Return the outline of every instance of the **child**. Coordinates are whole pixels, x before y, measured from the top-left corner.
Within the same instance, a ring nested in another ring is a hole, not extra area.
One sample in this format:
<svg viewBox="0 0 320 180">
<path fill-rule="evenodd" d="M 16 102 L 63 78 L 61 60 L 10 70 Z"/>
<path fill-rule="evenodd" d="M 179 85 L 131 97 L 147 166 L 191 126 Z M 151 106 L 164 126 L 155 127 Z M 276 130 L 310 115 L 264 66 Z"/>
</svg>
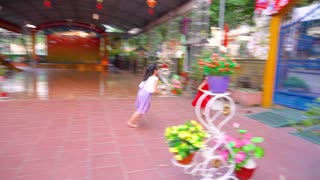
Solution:
<svg viewBox="0 0 320 180">
<path fill-rule="evenodd" d="M 207 81 L 207 76 L 205 75 L 203 75 L 203 81 L 198 88 L 198 92 L 195 97 L 193 101 L 192 102 L 192 106 L 196 106 L 197 102 L 200 97 L 204 92 L 202 91 L 207 90 L 209 90 L 209 87 Z M 201 113 L 204 114 L 204 108 L 205 108 L 207 103 L 211 98 L 210 96 L 206 96 L 206 98 L 202 101 L 201 108 Z"/>
<path fill-rule="evenodd" d="M 128 122 L 128 125 L 135 128 L 138 127 L 137 122 L 138 118 L 142 115 L 147 112 L 150 106 L 150 102 L 151 96 L 152 94 L 157 92 L 158 78 L 157 76 L 159 71 L 157 64 L 152 64 L 150 65 L 149 65 L 145 73 L 143 80 L 139 85 L 139 90 L 137 95 L 136 104 L 136 110 L 132 115 Z"/>
</svg>

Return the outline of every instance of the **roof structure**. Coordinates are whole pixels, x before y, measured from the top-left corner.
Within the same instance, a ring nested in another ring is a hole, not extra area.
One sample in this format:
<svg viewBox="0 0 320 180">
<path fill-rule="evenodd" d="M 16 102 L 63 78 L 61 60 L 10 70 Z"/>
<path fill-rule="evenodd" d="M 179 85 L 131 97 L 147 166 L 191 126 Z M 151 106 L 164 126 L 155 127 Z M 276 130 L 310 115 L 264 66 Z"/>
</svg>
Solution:
<svg viewBox="0 0 320 180">
<path fill-rule="evenodd" d="M 13 26 L 21 28 L 28 24 L 34 25 L 39 29 L 44 29 L 59 26 L 72 26 L 85 27 L 100 33 L 105 32 L 106 28 L 104 25 L 112 26 L 112 27 L 120 29 L 126 32 L 131 29 L 136 28 L 143 29 L 150 26 L 151 23 L 173 11 L 177 8 L 191 1 L 192 0 L 158 0 L 157 4 L 154 8 L 154 15 L 149 15 L 148 10 L 149 8 L 145 0 L 102 0 L 102 9 L 97 9 L 97 0 L 49 0 L 51 3 L 51 7 L 47 7 L 43 4 L 45 0 L 0 0 L 0 22 L 12 25 Z"/>
</svg>

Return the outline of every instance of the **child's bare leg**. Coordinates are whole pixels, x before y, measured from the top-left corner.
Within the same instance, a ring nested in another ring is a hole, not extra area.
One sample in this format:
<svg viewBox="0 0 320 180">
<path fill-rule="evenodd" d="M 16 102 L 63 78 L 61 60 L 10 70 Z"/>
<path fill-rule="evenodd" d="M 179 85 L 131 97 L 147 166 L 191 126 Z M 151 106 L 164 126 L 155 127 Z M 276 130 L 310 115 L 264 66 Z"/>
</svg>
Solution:
<svg viewBox="0 0 320 180">
<path fill-rule="evenodd" d="M 139 126 L 135 124 L 138 122 L 136 122 L 140 116 L 142 114 L 140 113 L 136 111 L 136 112 L 133 113 L 128 122 L 128 125 L 132 127 L 137 127 Z"/>
</svg>

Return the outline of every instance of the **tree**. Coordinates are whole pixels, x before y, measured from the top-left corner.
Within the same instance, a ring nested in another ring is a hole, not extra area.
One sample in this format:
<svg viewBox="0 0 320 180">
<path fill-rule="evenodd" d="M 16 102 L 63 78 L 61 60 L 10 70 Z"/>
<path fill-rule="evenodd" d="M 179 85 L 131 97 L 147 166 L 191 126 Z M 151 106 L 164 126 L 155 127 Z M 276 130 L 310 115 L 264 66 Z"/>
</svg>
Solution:
<svg viewBox="0 0 320 180">
<path fill-rule="evenodd" d="M 225 9 L 225 17 L 224 22 L 228 24 L 230 28 L 235 28 L 240 25 L 247 24 L 252 25 L 253 23 L 253 19 L 255 3 L 255 0 L 226 0 Z M 210 26 L 213 26 L 218 27 L 219 21 L 219 0 L 213 1 L 210 7 Z"/>
</svg>

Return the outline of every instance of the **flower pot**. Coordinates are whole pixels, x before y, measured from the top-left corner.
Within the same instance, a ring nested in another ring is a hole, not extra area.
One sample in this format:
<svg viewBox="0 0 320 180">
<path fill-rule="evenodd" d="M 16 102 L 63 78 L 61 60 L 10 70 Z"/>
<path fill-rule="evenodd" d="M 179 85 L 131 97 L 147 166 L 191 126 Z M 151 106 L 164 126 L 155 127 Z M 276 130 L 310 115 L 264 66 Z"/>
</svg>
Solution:
<svg viewBox="0 0 320 180">
<path fill-rule="evenodd" d="M 188 156 L 181 160 L 177 160 L 177 162 L 183 165 L 188 165 L 192 162 L 194 155 L 194 153 L 189 154 Z"/>
<path fill-rule="evenodd" d="M 252 91 L 248 90 L 248 91 L 241 89 L 231 89 L 231 96 L 234 100 L 237 104 L 238 103 L 243 106 L 250 106 L 261 105 L 262 97 L 262 92 L 260 91 Z"/>
<path fill-rule="evenodd" d="M 255 168 L 253 169 L 241 168 L 241 169 L 237 171 L 236 169 L 235 173 L 237 178 L 241 180 L 246 180 L 250 179 L 253 175 Z"/>
<path fill-rule="evenodd" d="M 251 159 L 249 159 L 245 166 L 240 169 L 241 170 L 236 170 L 235 173 L 236 177 L 240 179 L 241 180 L 247 180 L 252 178 L 254 172 L 257 167 L 256 163 Z"/>
<path fill-rule="evenodd" d="M 209 91 L 213 93 L 225 93 L 227 91 L 230 80 L 230 76 L 208 76 L 208 81 Z"/>
<path fill-rule="evenodd" d="M 178 94 L 177 91 L 178 90 L 171 90 L 171 93 L 174 94 Z"/>
</svg>

